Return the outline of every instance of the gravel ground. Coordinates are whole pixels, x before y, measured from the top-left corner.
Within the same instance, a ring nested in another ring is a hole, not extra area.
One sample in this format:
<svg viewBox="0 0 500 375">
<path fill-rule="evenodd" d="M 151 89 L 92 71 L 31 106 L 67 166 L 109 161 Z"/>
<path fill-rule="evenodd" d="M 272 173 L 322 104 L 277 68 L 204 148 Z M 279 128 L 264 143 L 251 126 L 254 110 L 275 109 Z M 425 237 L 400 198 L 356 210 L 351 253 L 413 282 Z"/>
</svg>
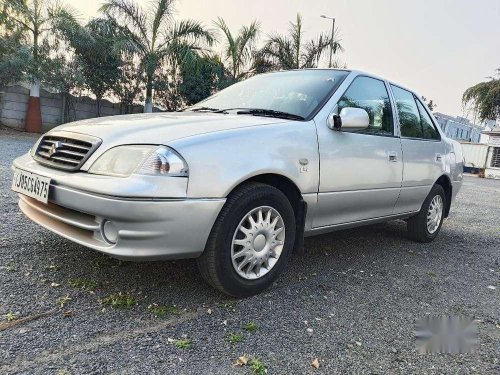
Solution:
<svg viewBox="0 0 500 375">
<path fill-rule="evenodd" d="M 240 301 L 229 299 L 207 286 L 198 274 L 194 261 L 139 263 L 119 262 L 63 239 L 32 223 L 19 212 L 15 195 L 10 189 L 12 174 L 9 167 L 15 157 L 27 151 L 35 140 L 33 136 L 0 129 L 0 321 L 16 315 L 19 319 L 48 311 L 45 316 L 0 331 L 0 373 L 61 374 L 133 373 L 222 374 L 252 374 L 251 366 L 236 367 L 232 363 L 240 356 L 258 358 L 271 374 L 409 373 L 500 374 L 500 278 L 500 182 L 468 177 L 438 238 L 431 244 L 417 244 L 406 239 L 404 222 L 399 221 L 329 234 L 305 240 L 306 254 L 292 259 L 284 275 L 264 294 Z M 415 351 L 414 320 L 429 314 L 474 316 L 479 322 L 479 348 L 474 354 L 420 355 Z M 119 292 L 132 296 L 137 304 L 127 310 L 100 304 L 102 299 Z M 153 303 L 167 308 L 154 310 L 164 316 L 156 317 L 149 307 Z M 257 328 L 253 333 L 242 328 L 246 323 L 255 323 Z M 231 333 L 238 334 L 243 341 L 231 343 L 228 338 Z M 177 340 L 190 340 L 192 348 L 183 348 Z M 319 359 L 319 369 L 311 368 L 311 361 Z"/>
</svg>

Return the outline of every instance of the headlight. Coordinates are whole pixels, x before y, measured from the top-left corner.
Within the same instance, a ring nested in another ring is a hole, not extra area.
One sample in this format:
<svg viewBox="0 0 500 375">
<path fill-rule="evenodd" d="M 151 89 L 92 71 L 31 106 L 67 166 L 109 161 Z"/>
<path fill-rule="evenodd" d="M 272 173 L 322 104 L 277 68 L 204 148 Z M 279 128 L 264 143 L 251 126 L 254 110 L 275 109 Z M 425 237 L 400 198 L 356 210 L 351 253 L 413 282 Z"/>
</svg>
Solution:
<svg viewBox="0 0 500 375">
<path fill-rule="evenodd" d="M 137 174 L 154 175 L 179 176 L 184 177 L 188 176 L 188 168 L 186 163 L 179 154 L 172 149 L 165 146 L 143 145 L 128 145 L 115 147 L 107 151 L 97 159 L 89 169 L 89 173 L 125 177 L 129 176 L 133 173 Z"/>
</svg>

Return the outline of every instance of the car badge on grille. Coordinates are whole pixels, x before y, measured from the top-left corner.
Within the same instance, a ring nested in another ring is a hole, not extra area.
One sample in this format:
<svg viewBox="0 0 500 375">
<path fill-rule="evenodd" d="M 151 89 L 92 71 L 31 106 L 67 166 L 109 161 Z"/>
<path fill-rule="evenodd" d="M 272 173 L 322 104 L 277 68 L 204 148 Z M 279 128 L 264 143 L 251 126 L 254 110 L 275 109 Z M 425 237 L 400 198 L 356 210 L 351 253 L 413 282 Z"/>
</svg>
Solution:
<svg viewBox="0 0 500 375">
<path fill-rule="evenodd" d="M 54 142 L 56 143 L 53 143 L 48 152 L 48 153 L 50 157 L 57 152 L 60 147 L 62 147 L 62 142 L 58 141 Z"/>
</svg>

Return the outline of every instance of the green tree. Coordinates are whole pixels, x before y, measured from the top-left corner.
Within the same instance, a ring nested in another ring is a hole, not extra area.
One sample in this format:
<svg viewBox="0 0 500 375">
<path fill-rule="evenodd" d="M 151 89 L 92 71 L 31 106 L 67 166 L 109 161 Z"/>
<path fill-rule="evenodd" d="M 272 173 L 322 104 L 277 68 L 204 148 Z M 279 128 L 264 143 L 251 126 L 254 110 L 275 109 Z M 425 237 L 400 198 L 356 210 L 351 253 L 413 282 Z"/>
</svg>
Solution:
<svg viewBox="0 0 500 375">
<path fill-rule="evenodd" d="M 190 63 L 196 50 L 201 50 L 204 44 L 212 45 L 214 39 L 212 33 L 204 28 L 202 24 L 191 20 L 176 22 L 172 22 L 174 0 L 155 0 L 148 9 L 144 10 L 131 0 L 106 0 L 99 10 L 118 21 L 128 32 L 124 37 L 116 41 L 120 49 L 124 48 L 138 56 L 141 62 L 141 67 L 146 77 L 146 89 L 145 112 L 152 112 L 153 89 L 155 85 L 155 81 L 163 63 L 169 63 L 175 65 L 186 63 Z"/>
<path fill-rule="evenodd" d="M 495 75 L 499 78 L 492 77 L 487 81 L 479 83 L 467 89 L 462 96 L 464 106 L 470 105 L 480 121 L 484 121 L 492 119 L 500 120 L 500 67 Z"/>
<path fill-rule="evenodd" d="M 23 44 L 26 42 L 24 35 L 24 30 L 11 20 L 9 13 L 14 13 L 9 11 L 5 4 L 2 4 L 0 10 L 0 87 L 21 80 L 27 70 L 31 55 L 30 49 Z"/>
<path fill-rule="evenodd" d="M 234 81 L 234 76 L 227 76 L 224 65 L 218 55 L 208 55 L 199 57 L 195 64 L 185 65 L 181 67 L 181 82 L 179 86 L 179 92 L 187 105 L 192 105 L 199 102 L 204 99 L 213 94 L 217 91 L 230 85 Z"/>
<path fill-rule="evenodd" d="M 237 34 L 233 36 L 223 18 L 219 18 L 214 24 L 221 30 L 225 37 L 224 50 L 224 55 L 225 59 L 228 63 L 228 70 L 230 73 L 233 81 L 238 81 L 245 78 L 250 72 L 252 68 L 255 49 L 255 44 L 259 35 L 260 27 L 258 22 L 254 21 L 248 26 L 241 27 Z"/>
<path fill-rule="evenodd" d="M 85 78 L 82 69 L 82 64 L 75 58 L 70 56 L 66 53 L 59 53 L 49 59 L 45 59 L 42 66 L 42 73 L 41 81 L 44 86 L 49 86 L 62 95 L 62 114 L 61 123 L 64 123 L 76 120 L 75 98 L 74 95 L 80 95 L 81 91 L 85 88 Z"/>
<path fill-rule="evenodd" d="M 95 18 L 90 21 L 84 26 L 79 25 L 77 21 L 64 21 L 57 24 L 61 34 L 68 42 L 74 50 L 76 60 L 79 62 L 86 87 L 95 95 L 97 104 L 97 115 L 101 116 L 101 105 L 103 97 L 111 91 L 114 86 L 116 81 L 120 79 L 122 62 L 121 57 L 121 52 L 113 47 L 115 40 L 122 38 L 124 31 L 114 20 L 110 19 Z"/>
<path fill-rule="evenodd" d="M 62 3 L 50 0 L 1 0 L 0 5 L 6 15 L 11 25 L 14 26 L 23 33 L 23 38 L 31 53 L 30 58 L 25 60 L 26 70 L 25 74 L 31 83 L 30 93 L 30 97 L 35 98 L 39 97 L 41 77 L 43 73 L 41 69 L 44 59 L 48 58 L 49 52 L 49 46 L 47 38 L 54 30 L 56 23 L 62 19 L 71 20 L 75 19 L 70 9 L 62 5 Z M 39 100 L 30 100 L 28 105 L 27 124 L 27 129 L 31 131 L 41 131 L 41 122 L 40 105 Z"/>
<path fill-rule="evenodd" d="M 123 53 L 122 56 L 122 64 L 120 68 L 120 76 L 114 83 L 112 89 L 112 93 L 119 98 L 121 107 L 121 113 L 132 113 L 134 102 L 138 101 L 144 89 L 144 75 L 135 60 L 133 54 Z"/>
<path fill-rule="evenodd" d="M 284 69 L 282 70 L 312 68 L 317 67 L 320 60 L 324 53 L 332 46 L 334 53 L 344 50 L 339 41 L 334 35 L 332 41 L 332 37 L 326 34 L 320 34 L 317 38 L 304 42 L 304 34 L 301 15 L 297 13 L 296 23 L 290 22 L 290 27 L 288 35 L 275 34 L 270 36 L 264 46 L 258 54 L 256 61 L 256 71 L 262 71 Z"/>
</svg>

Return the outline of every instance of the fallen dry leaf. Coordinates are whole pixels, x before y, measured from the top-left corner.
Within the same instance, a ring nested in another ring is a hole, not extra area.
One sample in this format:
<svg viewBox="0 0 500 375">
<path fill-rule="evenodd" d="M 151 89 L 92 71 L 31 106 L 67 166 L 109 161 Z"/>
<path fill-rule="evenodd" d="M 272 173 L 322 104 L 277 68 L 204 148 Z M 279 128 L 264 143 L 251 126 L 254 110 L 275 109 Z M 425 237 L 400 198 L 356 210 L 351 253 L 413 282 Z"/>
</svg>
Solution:
<svg viewBox="0 0 500 375">
<path fill-rule="evenodd" d="M 313 368 L 318 369 L 320 364 L 319 365 L 319 361 L 318 358 L 316 358 L 312 361 L 311 365 Z"/>
<path fill-rule="evenodd" d="M 242 356 L 238 357 L 234 364 L 238 366 L 244 366 L 248 364 L 249 358 L 245 356 Z"/>
</svg>

